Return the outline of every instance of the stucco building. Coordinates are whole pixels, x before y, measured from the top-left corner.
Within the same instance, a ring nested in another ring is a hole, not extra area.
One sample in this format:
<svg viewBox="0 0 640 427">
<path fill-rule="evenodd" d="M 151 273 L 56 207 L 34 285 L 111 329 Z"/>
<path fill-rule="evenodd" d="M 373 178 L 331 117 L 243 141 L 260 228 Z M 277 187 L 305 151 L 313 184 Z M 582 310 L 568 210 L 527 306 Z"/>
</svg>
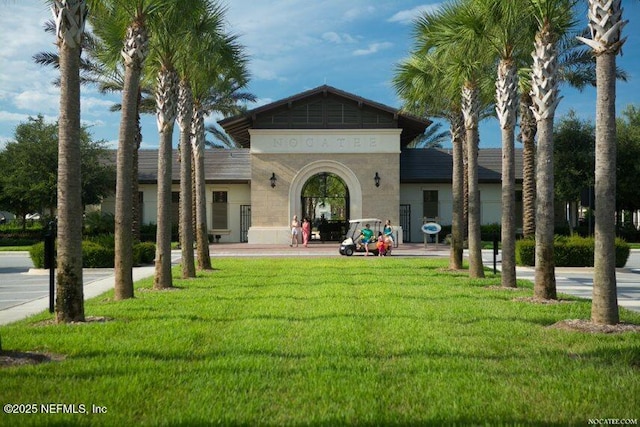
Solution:
<svg viewBox="0 0 640 427">
<path fill-rule="evenodd" d="M 326 216 L 332 223 L 342 223 L 349 219 L 368 217 L 390 219 L 402 241 L 422 241 L 421 226 L 425 217 L 436 218 L 443 225 L 451 224 L 452 206 L 451 182 L 452 156 L 448 150 L 428 149 L 410 149 L 406 146 L 427 128 L 430 122 L 405 114 L 395 109 L 325 85 L 218 122 L 242 148 L 229 150 L 205 149 L 205 170 L 207 190 L 207 219 L 210 232 L 219 242 L 285 243 L 290 240 L 289 223 L 293 214 L 317 219 L 325 206 Z M 500 222 L 501 153 L 499 149 L 484 149 L 479 154 L 479 176 L 482 206 L 481 221 L 485 224 Z M 143 223 L 155 222 L 156 214 L 157 151 L 144 151 L 140 152 L 139 168 L 140 196 Z M 174 218 L 176 222 L 179 193 L 179 166 L 174 153 L 173 175 L 174 185 Z M 521 180 L 521 156 L 518 150 L 516 168 L 518 184 Z M 327 177 L 340 184 L 328 190 Z"/>
</svg>

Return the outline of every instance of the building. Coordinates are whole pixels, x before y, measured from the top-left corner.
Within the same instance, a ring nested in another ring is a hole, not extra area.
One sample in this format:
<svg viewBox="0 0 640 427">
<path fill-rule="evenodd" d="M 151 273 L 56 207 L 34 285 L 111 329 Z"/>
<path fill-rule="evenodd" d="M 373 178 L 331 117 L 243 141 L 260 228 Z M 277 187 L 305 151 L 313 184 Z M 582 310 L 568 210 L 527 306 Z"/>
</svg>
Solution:
<svg viewBox="0 0 640 427">
<path fill-rule="evenodd" d="M 327 218 L 330 225 L 338 225 L 349 219 L 368 217 L 390 219 L 402 241 L 423 241 L 421 226 L 426 218 L 435 219 L 443 225 L 451 224 L 452 204 L 451 184 L 452 156 L 447 150 L 427 149 L 408 149 L 407 145 L 424 131 L 430 122 L 405 114 L 395 109 L 325 85 L 218 122 L 242 148 L 230 150 L 205 150 L 205 171 L 207 188 L 208 224 L 211 233 L 219 242 L 285 243 L 290 240 L 289 224 L 293 215 L 316 217 L 322 204 L 339 218 Z M 501 177 L 501 153 L 499 149 L 479 150 L 479 173 L 482 207 L 481 219 L 483 224 L 500 223 Z M 139 172 L 143 223 L 155 222 L 156 209 L 157 151 L 140 151 Z M 173 175 L 174 185 L 174 217 L 176 221 L 179 192 L 179 166 L 174 153 Z M 521 156 L 517 155 L 517 179 L 521 181 Z"/>
</svg>

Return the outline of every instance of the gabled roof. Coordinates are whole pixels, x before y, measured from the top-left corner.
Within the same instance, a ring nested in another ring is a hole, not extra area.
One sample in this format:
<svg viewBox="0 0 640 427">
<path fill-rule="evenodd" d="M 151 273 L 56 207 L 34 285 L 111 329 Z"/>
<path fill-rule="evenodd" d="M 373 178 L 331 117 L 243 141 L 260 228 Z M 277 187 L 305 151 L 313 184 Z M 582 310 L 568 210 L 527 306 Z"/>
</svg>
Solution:
<svg viewBox="0 0 640 427">
<path fill-rule="evenodd" d="M 324 85 L 257 108 L 236 116 L 224 119 L 218 122 L 223 128 L 240 146 L 248 148 L 250 144 L 249 129 L 255 128 L 302 129 L 389 128 L 402 128 L 401 143 L 403 147 L 422 133 L 432 122 L 401 112 L 397 109 L 358 96 L 327 85 Z M 327 117 L 330 113 L 325 106 L 323 112 L 315 111 L 320 115 L 317 121 L 295 122 L 283 120 L 279 123 L 266 123 L 265 117 L 303 106 L 321 98 L 321 97 L 341 100 L 357 107 L 360 112 L 367 112 L 368 114 L 361 113 L 359 117 L 350 117 L 355 121 L 336 125 L 337 124 L 328 122 Z M 372 116 L 375 112 L 389 120 L 382 123 L 372 120 Z"/>
<path fill-rule="evenodd" d="M 404 149 L 400 157 L 400 183 L 452 183 L 453 156 L 451 150 L 437 149 Z M 502 150 L 498 148 L 479 149 L 478 160 L 478 181 L 482 183 L 501 183 Z M 522 150 L 515 149 L 515 163 L 516 181 L 522 182 Z"/>
</svg>

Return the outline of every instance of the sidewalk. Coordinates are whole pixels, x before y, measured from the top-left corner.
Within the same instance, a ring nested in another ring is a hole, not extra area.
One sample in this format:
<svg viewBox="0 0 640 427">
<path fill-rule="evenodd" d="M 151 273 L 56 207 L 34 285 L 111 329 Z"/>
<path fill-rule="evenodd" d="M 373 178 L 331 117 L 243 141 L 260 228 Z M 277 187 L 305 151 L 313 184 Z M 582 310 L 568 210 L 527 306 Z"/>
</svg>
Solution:
<svg viewBox="0 0 640 427">
<path fill-rule="evenodd" d="M 590 300 L 592 298 L 593 286 L 593 267 L 555 267 L 556 285 L 556 289 L 558 293 L 562 293 Z M 616 268 L 616 274 L 618 305 L 627 309 L 640 312 L 640 269 L 632 267 Z M 535 278 L 535 268 L 516 266 L 516 273 L 517 279 L 522 279 L 534 282 Z M 483 262 L 486 268 L 493 269 L 493 250 L 483 250 Z M 499 272 L 501 267 L 500 256 L 498 253 L 496 268 Z M 637 254 L 640 251 L 631 250 Z"/>
<path fill-rule="evenodd" d="M 307 249 L 301 245 L 293 248 L 286 245 L 215 244 L 210 247 L 210 253 L 215 262 L 215 257 L 295 257 L 332 256 L 339 257 L 338 246 L 334 241 L 325 243 L 312 243 Z M 558 292 L 569 294 L 591 300 L 593 281 L 593 268 L 556 268 L 556 284 Z M 617 270 L 618 294 L 618 302 L 620 306 L 636 311 L 640 310 L 640 270 L 626 268 Z M 11 323 L 49 309 L 49 300 L 47 296 L 23 304 L 0 310 L 0 325 Z M 418 257 L 449 257 L 449 246 L 430 244 L 425 248 L 424 244 L 407 243 L 393 249 L 393 256 Z M 114 287 L 115 277 L 111 275 L 84 285 L 84 298 L 88 299 L 101 295 Z M 137 281 L 154 275 L 154 266 L 145 266 L 133 268 L 133 280 Z M 517 267 L 517 278 L 533 281 L 535 270 L 531 267 Z M 487 268 L 493 269 L 493 251 L 483 250 L 483 262 Z M 180 251 L 172 251 L 172 263 L 177 264 L 180 259 Z M 498 256 L 497 270 L 501 265 Z M 354 257 L 363 255 L 358 253 Z"/>
</svg>

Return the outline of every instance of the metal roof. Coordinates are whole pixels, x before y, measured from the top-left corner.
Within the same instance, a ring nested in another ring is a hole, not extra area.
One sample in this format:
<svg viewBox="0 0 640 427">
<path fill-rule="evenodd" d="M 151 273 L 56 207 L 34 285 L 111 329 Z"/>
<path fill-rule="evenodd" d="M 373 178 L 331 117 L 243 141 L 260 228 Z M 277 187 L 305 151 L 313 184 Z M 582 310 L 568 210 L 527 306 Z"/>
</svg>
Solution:
<svg viewBox="0 0 640 427">
<path fill-rule="evenodd" d="M 400 155 L 400 183 L 451 183 L 453 159 L 451 150 L 439 149 L 404 149 Z M 205 180 L 209 183 L 250 183 L 251 177 L 251 163 L 249 149 L 205 149 Z M 479 182 L 484 183 L 501 183 L 502 150 L 497 148 L 479 149 L 478 162 L 479 168 L 478 172 Z M 157 183 L 158 155 L 158 150 L 139 150 L 139 183 L 152 184 Z M 178 150 L 173 150 L 172 179 L 175 184 L 179 182 L 180 165 L 178 161 Z M 515 158 L 516 180 L 522 182 L 522 150 L 515 149 Z M 115 149 L 111 161 L 115 162 Z"/>
<path fill-rule="evenodd" d="M 244 149 L 204 149 L 205 171 L 205 182 L 212 182 L 241 183 L 250 183 L 251 175 L 250 154 L 248 150 Z M 158 159 L 158 150 L 139 150 L 139 170 L 138 175 L 140 183 L 157 183 Z M 172 181 L 176 183 L 180 181 L 180 164 L 178 160 L 178 151 L 173 149 L 172 177 Z"/>
<path fill-rule="evenodd" d="M 450 183 L 452 179 L 453 158 L 451 150 L 437 149 L 404 149 L 400 156 L 400 183 Z M 501 183 L 502 150 L 495 148 L 479 149 L 478 160 L 478 181 L 484 183 Z M 516 181 L 522 181 L 522 150 L 515 149 L 515 169 Z"/>
<path fill-rule="evenodd" d="M 249 130 L 254 127 L 259 116 L 272 113 L 284 107 L 292 108 L 296 104 L 302 103 L 321 94 L 325 96 L 329 94 L 357 104 L 359 108 L 366 107 L 391 115 L 397 122 L 396 128 L 402 128 L 401 143 L 404 147 L 419 135 L 423 134 L 425 129 L 430 125 L 431 121 L 423 119 L 401 112 L 397 109 L 358 96 L 327 85 L 324 85 L 257 108 L 236 116 L 224 119 L 218 122 L 229 136 L 241 146 L 246 148 L 250 146 Z M 332 128 L 325 125 L 319 128 Z M 367 128 L 366 124 L 360 127 Z M 357 128 L 359 126 L 351 126 Z"/>
</svg>

